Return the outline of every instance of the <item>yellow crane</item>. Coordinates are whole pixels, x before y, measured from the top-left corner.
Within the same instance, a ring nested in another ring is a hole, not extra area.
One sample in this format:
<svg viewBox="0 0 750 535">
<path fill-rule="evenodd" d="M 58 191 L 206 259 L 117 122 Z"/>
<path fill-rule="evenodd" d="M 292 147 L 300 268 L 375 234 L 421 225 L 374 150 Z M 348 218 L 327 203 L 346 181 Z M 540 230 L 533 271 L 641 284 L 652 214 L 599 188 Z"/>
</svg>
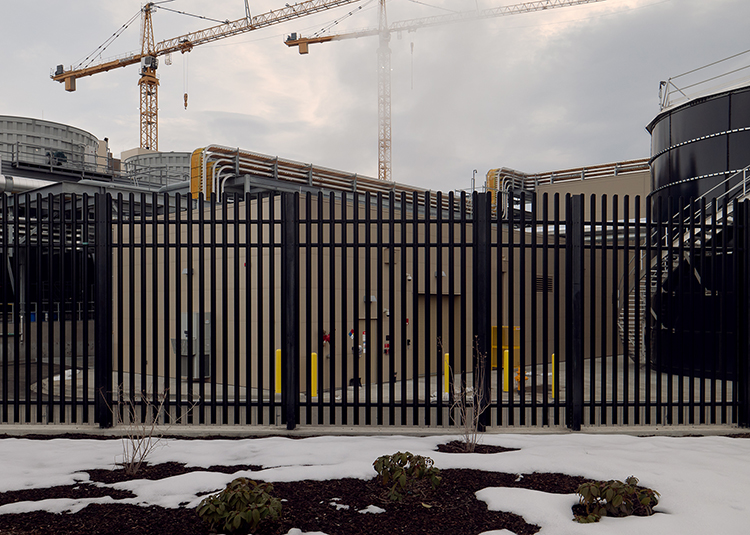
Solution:
<svg viewBox="0 0 750 535">
<path fill-rule="evenodd" d="M 148 2 L 139 11 L 142 20 L 141 51 L 118 58 L 82 66 L 66 68 L 62 65 L 58 65 L 51 77 L 55 81 L 64 83 L 66 91 L 75 91 L 77 79 L 135 64 L 140 64 L 140 146 L 145 149 L 158 150 L 158 89 L 159 83 L 156 73 L 158 65 L 158 57 L 176 52 L 187 53 L 197 46 L 240 34 L 259 29 L 356 2 L 361 0 L 307 0 L 251 17 L 246 1 L 246 17 L 232 21 L 226 21 L 218 25 L 154 43 L 152 15 L 162 2 Z"/>
<path fill-rule="evenodd" d="M 379 0 L 379 27 L 342 34 L 306 37 L 293 33 L 285 40 L 285 44 L 290 47 L 297 46 L 300 54 L 307 54 L 311 44 L 379 35 L 378 65 L 378 178 L 391 181 L 391 108 L 390 51 L 389 42 L 391 33 L 404 31 L 411 32 L 421 28 L 468 21 L 513 15 L 600 2 L 606 0 L 543 0 L 528 2 L 482 10 L 460 12 L 400 21 L 388 24 L 386 12 L 386 0 Z"/>
</svg>

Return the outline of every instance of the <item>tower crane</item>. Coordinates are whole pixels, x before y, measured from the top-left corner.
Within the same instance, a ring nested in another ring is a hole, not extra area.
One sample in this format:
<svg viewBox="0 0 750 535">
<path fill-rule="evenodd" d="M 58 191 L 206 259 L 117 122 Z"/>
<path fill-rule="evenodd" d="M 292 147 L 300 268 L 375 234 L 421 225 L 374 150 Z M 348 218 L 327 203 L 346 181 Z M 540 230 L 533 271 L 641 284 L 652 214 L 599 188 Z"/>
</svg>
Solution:
<svg viewBox="0 0 750 535">
<path fill-rule="evenodd" d="M 141 49 L 140 53 L 131 53 L 123 57 L 82 66 L 66 68 L 59 64 L 51 76 L 52 80 L 63 83 L 67 92 L 75 91 L 77 79 L 135 64 L 140 64 L 140 146 L 145 149 L 158 150 L 158 91 L 159 81 L 156 75 L 158 64 L 158 57 L 176 52 L 187 53 L 197 46 L 241 34 L 356 2 L 361 0 L 307 0 L 251 17 L 247 2 L 245 4 L 246 17 L 232 21 L 226 21 L 218 25 L 154 43 L 152 15 L 162 2 L 148 2 L 140 10 L 142 22 Z"/>
<path fill-rule="evenodd" d="M 391 32 L 412 31 L 433 26 L 520 14 L 605 1 L 606 0 L 540 0 L 482 10 L 469 11 L 405 20 L 388 24 L 386 12 L 386 0 L 379 0 L 379 23 L 377 28 L 363 30 L 342 34 L 306 37 L 293 33 L 285 40 L 285 44 L 290 47 L 297 46 L 300 54 L 308 54 L 310 44 L 313 44 L 378 35 L 380 44 L 377 51 L 378 67 L 378 178 L 391 181 L 391 71 L 390 64 L 391 52 L 389 44 Z"/>
</svg>

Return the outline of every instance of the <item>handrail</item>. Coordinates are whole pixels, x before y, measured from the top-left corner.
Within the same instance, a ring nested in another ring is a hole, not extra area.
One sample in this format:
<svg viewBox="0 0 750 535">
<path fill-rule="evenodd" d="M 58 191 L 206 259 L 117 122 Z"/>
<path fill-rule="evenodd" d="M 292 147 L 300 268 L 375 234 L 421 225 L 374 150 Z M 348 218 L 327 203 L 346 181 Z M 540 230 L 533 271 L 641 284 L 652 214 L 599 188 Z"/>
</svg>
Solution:
<svg viewBox="0 0 750 535">
<path fill-rule="evenodd" d="M 748 194 L 748 173 L 750 165 L 740 169 L 696 198 L 671 217 L 670 226 L 684 224 L 702 215 L 702 202 L 716 192 L 719 188 L 724 187 L 741 174 L 743 179 L 720 195 L 713 197 L 717 202 L 717 206 L 723 203 L 725 207 L 732 200 L 740 196 L 740 188 L 743 196 Z M 623 298 L 625 279 L 629 281 L 634 278 L 636 267 L 636 261 L 642 266 L 646 254 L 645 250 L 646 240 L 655 245 L 656 229 L 649 236 L 645 237 L 641 245 L 641 253 L 639 257 L 634 256 L 630 261 L 631 266 L 627 273 L 622 275 L 618 287 L 618 326 L 621 338 L 626 350 L 629 351 L 629 333 L 623 333 L 624 327 L 622 318 L 625 307 L 630 304 L 629 297 Z M 680 241 L 684 240 L 686 236 L 682 235 L 672 239 L 672 247 L 679 245 Z M 638 282 L 642 281 L 651 271 L 652 266 L 645 270 L 643 270 Z M 629 288 L 628 296 L 638 287 L 640 291 L 640 284 L 633 283 Z M 665 242 L 663 252 L 670 250 Z M 726 207 L 721 213 L 727 215 Z M 699 210 L 694 210 L 697 205 Z M 654 262 L 659 261 L 655 257 Z M 640 327 L 644 328 L 643 322 Z M 646 202 L 649 207 L 650 202 Z"/>
</svg>

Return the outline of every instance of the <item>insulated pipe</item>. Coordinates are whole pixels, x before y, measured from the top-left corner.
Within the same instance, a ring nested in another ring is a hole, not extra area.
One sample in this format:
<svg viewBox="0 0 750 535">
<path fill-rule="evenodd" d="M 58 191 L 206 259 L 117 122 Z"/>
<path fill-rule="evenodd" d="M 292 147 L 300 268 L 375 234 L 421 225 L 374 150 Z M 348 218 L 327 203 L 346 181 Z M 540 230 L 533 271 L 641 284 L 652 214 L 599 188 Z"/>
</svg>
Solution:
<svg viewBox="0 0 750 535">
<path fill-rule="evenodd" d="M 18 193 L 36 189 L 51 185 L 55 183 L 50 181 L 20 177 L 15 177 L 0 175 L 0 192 L 7 193 Z"/>
</svg>

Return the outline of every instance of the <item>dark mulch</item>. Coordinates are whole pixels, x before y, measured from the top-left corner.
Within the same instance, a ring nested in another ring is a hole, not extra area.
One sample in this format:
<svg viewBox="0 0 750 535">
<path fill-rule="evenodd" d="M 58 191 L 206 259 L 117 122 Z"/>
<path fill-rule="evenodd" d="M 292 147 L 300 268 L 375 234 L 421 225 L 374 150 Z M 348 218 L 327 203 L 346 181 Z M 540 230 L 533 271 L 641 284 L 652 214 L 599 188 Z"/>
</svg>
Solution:
<svg viewBox="0 0 750 535">
<path fill-rule="evenodd" d="M 329 535 L 386 534 L 475 535 L 484 531 L 506 529 L 518 535 L 529 535 L 537 532 L 540 528 L 511 513 L 488 510 L 485 503 L 476 499 L 475 492 L 485 487 L 519 487 L 554 493 L 573 493 L 585 479 L 556 473 L 511 474 L 464 469 L 441 470 L 442 484 L 435 490 L 423 486 L 400 502 L 389 501 L 382 486 L 375 480 L 346 479 L 323 481 L 302 481 L 274 484 L 273 494 L 283 500 L 282 516 L 277 521 L 264 525 L 257 535 L 281 535 L 296 527 L 304 531 L 321 531 Z M 103 535 L 127 534 L 150 535 L 192 535 L 209 534 L 209 530 L 192 509 L 170 509 L 119 504 L 91 504 L 75 514 L 55 514 L 44 512 L 0 515 L 0 535 L 78 535 L 84 533 Z M 0 503 L 63 497 L 77 498 L 107 495 L 117 499 L 132 497 L 129 493 L 82 483 L 74 486 L 0 493 Z M 135 478 L 160 479 L 200 469 L 186 467 L 178 462 L 143 466 Z M 131 479 L 121 470 L 90 470 L 91 481 L 110 483 Z M 258 466 L 242 465 L 238 466 L 214 466 L 208 470 L 232 473 L 242 470 L 259 470 Z M 373 504 L 387 511 L 379 514 L 358 512 Z M 477 452 L 494 453 L 510 450 L 483 445 Z M 440 451 L 455 451 L 460 444 L 440 446 Z"/>
<path fill-rule="evenodd" d="M 231 474 L 241 471 L 258 471 L 263 468 L 258 465 L 233 465 L 229 466 L 215 465 L 208 468 L 194 467 L 188 467 L 181 463 L 170 462 L 153 465 L 145 464 L 141 466 L 135 476 L 130 475 L 121 469 L 114 470 L 100 469 L 86 470 L 92 481 L 109 484 L 136 479 L 158 480 L 187 473 L 194 471 L 202 471 L 217 472 Z"/>
<path fill-rule="evenodd" d="M 518 451 L 518 448 L 507 448 L 502 446 L 492 445 L 476 444 L 472 453 L 489 454 L 500 453 L 514 451 Z M 437 450 L 444 453 L 467 453 L 466 448 L 466 442 L 455 440 L 444 444 L 438 445 Z"/>
</svg>

